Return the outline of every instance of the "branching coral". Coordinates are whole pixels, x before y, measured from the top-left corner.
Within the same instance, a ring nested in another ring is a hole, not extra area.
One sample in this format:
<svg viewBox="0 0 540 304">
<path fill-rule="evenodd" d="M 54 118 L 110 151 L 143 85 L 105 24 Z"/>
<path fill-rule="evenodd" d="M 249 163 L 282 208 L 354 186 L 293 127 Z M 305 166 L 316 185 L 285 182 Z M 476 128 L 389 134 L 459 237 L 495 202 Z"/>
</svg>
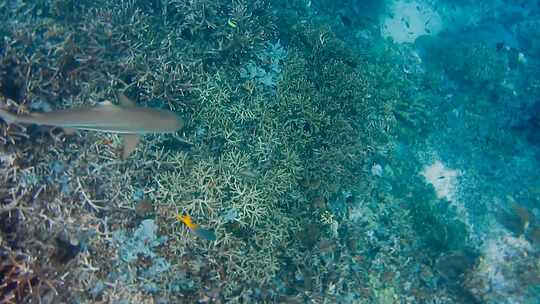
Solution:
<svg viewBox="0 0 540 304">
<path fill-rule="evenodd" d="M 2 125 L 2 177 L 6 182 L 0 193 L 10 221 L 16 221 L 24 237 L 38 242 L 17 242 L 36 253 L 60 234 L 81 245 L 72 260 L 75 268 L 58 273 L 69 286 L 58 292 L 67 300 L 69 291 L 89 301 L 148 300 L 150 291 L 129 294 L 129 287 L 139 286 L 136 281 L 120 282 L 109 276 L 116 258 L 109 248 L 114 244 L 111 232 L 138 226 L 141 220 L 131 209 L 142 198 L 151 205 L 158 235 L 168 235 L 168 241 L 154 248 L 178 276 L 164 275 L 161 282 L 177 291 L 170 300 L 195 301 L 212 290 L 212 298 L 239 299 L 246 289 L 271 285 L 280 271 L 290 275 L 288 266 L 307 260 L 303 253 L 319 245 L 320 238 L 334 235 L 312 215 L 322 213 L 331 199 L 358 185 L 363 161 L 380 143 L 384 143 L 392 126 L 392 106 L 396 99 L 395 90 L 377 87 L 383 80 L 390 83 L 392 67 L 364 62 L 326 29 L 320 32 L 299 21 L 295 37 L 288 37 L 287 53 L 276 44 L 271 14 L 266 1 L 236 1 L 224 3 L 201 1 L 135 1 L 98 1 L 87 6 L 69 1 L 60 1 L 43 12 L 48 18 L 29 18 L 16 26 L 8 25 L 0 76 L 2 98 L 13 111 L 27 112 L 29 108 L 60 108 L 112 99 L 116 90 L 125 90 L 139 102 L 154 107 L 166 107 L 183 113 L 190 119 L 185 133 L 167 136 L 148 136 L 132 160 L 122 163 L 114 156 L 119 144 L 118 137 L 96 134 L 69 137 L 54 130 L 47 132 Z M 276 88 L 272 92 L 247 85 L 240 75 L 240 68 L 254 58 L 273 73 L 262 82 Z M 197 224 L 216 232 L 217 238 L 213 243 L 200 240 L 174 218 L 181 211 L 189 213 Z M 348 289 L 330 274 L 305 285 L 305 291 L 315 293 L 322 288 L 337 292 Z M 143 252 L 129 259 L 138 268 L 147 261 Z M 314 263 L 317 270 L 336 270 L 332 262 Z M 268 62 L 261 52 L 268 49 L 276 54 L 277 62 Z M 271 301 L 280 297 L 269 291 L 258 298 Z M 59 6 L 71 7 L 78 18 L 70 18 Z M 16 184 L 24 184 L 30 192 L 22 193 Z M 38 263 L 47 263 L 52 255 L 48 254 Z M 30 11 L 37 14 L 38 7 L 33 5 Z M 82 238 L 87 232 L 94 236 Z"/>
<path fill-rule="evenodd" d="M 48 293 L 58 294 L 55 287 L 55 282 L 51 281 L 45 274 L 38 271 L 40 266 L 36 265 L 36 261 L 29 256 L 20 252 L 15 252 L 3 246 L 0 249 L 0 302 L 5 303 L 19 303 L 27 301 L 31 298 L 37 299 L 40 301 L 44 298 L 50 299 L 52 297 Z"/>
</svg>

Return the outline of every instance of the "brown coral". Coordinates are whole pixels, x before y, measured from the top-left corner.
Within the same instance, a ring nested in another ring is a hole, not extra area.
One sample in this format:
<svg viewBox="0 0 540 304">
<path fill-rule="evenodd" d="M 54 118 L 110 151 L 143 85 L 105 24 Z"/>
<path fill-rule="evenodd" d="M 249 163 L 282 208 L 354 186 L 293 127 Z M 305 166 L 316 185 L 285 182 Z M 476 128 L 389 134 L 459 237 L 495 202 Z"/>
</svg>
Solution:
<svg viewBox="0 0 540 304">
<path fill-rule="evenodd" d="M 47 290 L 54 290 L 55 294 L 56 291 L 53 285 L 45 279 L 40 279 L 37 273 L 32 268 L 32 258 L 27 255 L 20 252 L 14 252 L 6 248 L 0 248 L 0 303 L 19 303 L 30 296 L 38 297 Z"/>
</svg>

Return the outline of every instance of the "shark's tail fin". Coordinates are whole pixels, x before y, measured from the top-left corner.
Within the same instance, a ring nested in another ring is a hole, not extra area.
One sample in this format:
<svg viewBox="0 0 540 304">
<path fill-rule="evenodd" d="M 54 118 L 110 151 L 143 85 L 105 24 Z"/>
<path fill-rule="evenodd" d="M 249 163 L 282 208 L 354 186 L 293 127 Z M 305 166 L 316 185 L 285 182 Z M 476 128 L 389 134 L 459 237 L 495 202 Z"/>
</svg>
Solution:
<svg viewBox="0 0 540 304">
<path fill-rule="evenodd" d="M 16 122 L 17 118 L 16 116 L 10 113 L 4 109 L 0 108 L 0 118 L 4 120 L 7 124 L 11 124 L 15 122 Z"/>
</svg>

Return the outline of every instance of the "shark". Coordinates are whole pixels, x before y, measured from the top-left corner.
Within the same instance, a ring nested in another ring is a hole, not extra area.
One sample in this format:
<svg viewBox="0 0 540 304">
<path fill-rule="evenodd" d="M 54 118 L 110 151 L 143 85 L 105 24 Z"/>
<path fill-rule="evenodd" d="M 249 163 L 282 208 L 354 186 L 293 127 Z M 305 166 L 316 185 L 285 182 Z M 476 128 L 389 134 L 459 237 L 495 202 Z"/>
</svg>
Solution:
<svg viewBox="0 0 540 304">
<path fill-rule="evenodd" d="M 68 135 L 77 130 L 82 130 L 113 133 L 122 135 L 124 144 L 122 152 L 122 158 L 125 159 L 134 151 L 140 140 L 142 135 L 158 133 L 174 133 L 182 129 L 185 124 L 184 120 L 174 112 L 167 110 L 143 107 L 139 106 L 122 93 L 117 94 L 119 104 L 115 105 L 109 101 L 105 101 L 100 103 L 95 106 L 88 106 L 40 113 L 36 112 L 22 115 L 13 114 L 4 109 L 0 108 L 0 117 L 8 124 L 31 124 L 62 128 Z"/>
</svg>

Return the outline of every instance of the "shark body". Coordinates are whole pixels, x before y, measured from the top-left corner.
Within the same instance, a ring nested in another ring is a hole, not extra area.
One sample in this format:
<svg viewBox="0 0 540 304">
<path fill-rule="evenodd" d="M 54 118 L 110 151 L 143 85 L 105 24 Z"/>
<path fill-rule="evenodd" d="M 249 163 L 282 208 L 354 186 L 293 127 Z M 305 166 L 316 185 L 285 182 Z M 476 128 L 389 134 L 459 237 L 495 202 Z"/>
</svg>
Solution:
<svg viewBox="0 0 540 304">
<path fill-rule="evenodd" d="M 139 107 L 124 95 L 120 93 L 118 97 L 120 105 L 115 105 L 109 102 L 104 102 L 92 107 L 83 107 L 72 109 L 60 110 L 43 113 L 32 113 L 24 115 L 16 115 L 0 108 L 0 117 L 9 124 L 17 123 L 42 125 L 62 128 L 66 130 L 84 130 L 113 133 L 121 134 L 124 138 L 124 150 L 122 155 L 125 159 L 135 148 L 140 139 L 141 135 L 153 133 L 173 133 L 183 128 L 185 122 L 178 116 L 174 112 L 158 109 Z"/>
</svg>

